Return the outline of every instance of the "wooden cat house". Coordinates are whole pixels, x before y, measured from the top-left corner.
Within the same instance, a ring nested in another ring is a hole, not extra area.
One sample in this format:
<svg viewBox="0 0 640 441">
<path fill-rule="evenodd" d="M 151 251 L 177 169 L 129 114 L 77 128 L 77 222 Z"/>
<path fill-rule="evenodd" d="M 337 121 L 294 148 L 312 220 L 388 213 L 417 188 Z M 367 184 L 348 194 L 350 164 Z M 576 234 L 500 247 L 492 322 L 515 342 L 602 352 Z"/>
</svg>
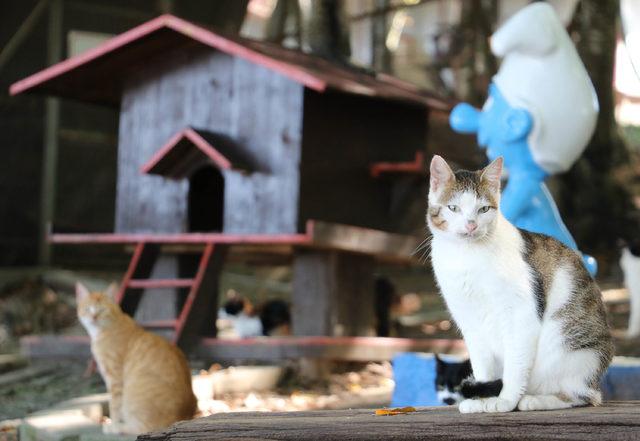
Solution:
<svg viewBox="0 0 640 441">
<path fill-rule="evenodd" d="M 177 343 L 188 346 L 204 325 L 211 327 L 211 313 L 216 310 L 218 273 L 228 251 L 240 247 L 247 249 L 285 247 L 293 258 L 293 331 L 298 336 L 365 335 L 372 326 L 372 273 L 376 257 L 406 261 L 417 244 L 400 212 L 392 213 L 391 206 L 397 188 L 391 176 L 412 174 L 422 176 L 429 111 L 448 111 L 449 103 L 390 77 L 381 77 L 264 42 L 224 36 L 167 14 L 131 30 L 86 53 L 64 61 L 14 84 L 10 94 L 41 93 L 119 108 L 118 170 L 115 232 L 107 234 L 52 234 L 53 243 L 121 243 L 135 246 L 130 267 L 122 283 L 120 300 L 125 311 L 134 314 L 145 290 L 182 290 L 176 318 L 148 323 L 149 327 L 170 328 Z M 171 244 L 199 245 L 198 258 L 165 257 L 162 271 L 155 265 L 161 253 Z"/>
</svg>

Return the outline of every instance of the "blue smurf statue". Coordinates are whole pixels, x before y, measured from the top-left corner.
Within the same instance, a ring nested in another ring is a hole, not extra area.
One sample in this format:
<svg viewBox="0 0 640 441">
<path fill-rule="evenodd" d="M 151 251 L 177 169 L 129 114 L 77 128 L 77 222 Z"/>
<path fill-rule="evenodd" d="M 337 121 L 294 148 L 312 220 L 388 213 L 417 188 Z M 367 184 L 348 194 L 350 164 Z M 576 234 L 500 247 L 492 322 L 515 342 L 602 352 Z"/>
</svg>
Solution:
<svg viewBox="0 0 640 441">
<path fill-rule="evenodd" d="M 478 144 L 486 150 L 490 161 L 502 155 L 508 175 L 508 183 L 502 195 L 501 209 L 507 219 L 519 228 L 552 236 L 578 252 L 577 244 L 562 221 L 555 203 L 544 182 L 548 176 L 568 170 L 583 152 L 595 128 L 598 110 L 597 98 L 591 82 L 570 38 L 550 5 L 544 2 L 536 2 L 522 9 L 501 26 L 491 37 L 491 50 L 497 56 L 504 59 L 489 88 L 489 96 L 481 111 L 466 103 L 458 104 L 450 115 L 450 124 L 455 131 L 462 133 L 477 133 Z M 597 270 L 596 260 L 589 256 L 582 255 L 585 266 L 593 276 Z"/>
</svg>

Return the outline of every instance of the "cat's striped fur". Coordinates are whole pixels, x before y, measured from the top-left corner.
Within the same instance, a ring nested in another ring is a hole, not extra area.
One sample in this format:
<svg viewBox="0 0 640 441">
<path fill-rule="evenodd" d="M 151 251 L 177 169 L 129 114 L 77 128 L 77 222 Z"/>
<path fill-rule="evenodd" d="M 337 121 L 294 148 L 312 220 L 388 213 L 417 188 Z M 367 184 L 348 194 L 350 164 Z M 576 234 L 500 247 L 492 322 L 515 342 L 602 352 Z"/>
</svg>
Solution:
<svg viewBox="0 0 640 441">
<path fill-rule="evenodd" d="M 517 229 L 502 216 L 499 209 L 502 162 L 501 158 L 478 172 L 460 171 L 453 173 L 444 160 L 437 156 L 432 160 L 427 222 L 432 233 L 431 254 L 435 275 L 451 314 L 462 332 L 469 351 L 475 379 L 481 383 L 502 379 L 503 388 L 497 397 L 464 400 L 459 406 L 460 412 L 503 412 L 515 409 L 526 410 L 554 409 L 585 405 L 598 405 L 601 401 L 600 380 L 613 355 L 613 348 L 599 288 L 583 265 L 579 255 L 553 238 Z"/>
<path fill-rule="evenodd" d="M 111 424 L 103 427 L 106 433 L 137 434 L 165 428 L 178 421 L 192 418 L 196 411 L 197 402 L 192 389 L 190 372 L 186 358 L 180 350 L 163 338 L 145 330 L 119 308 L 113 299 L 116 289 L 114 284 L 105 293 L 88 291 L 83 285 L 78 283 L 76 289 L 79 319 L 91 337 L 91 350 L 110 395 L 110 412 Z"/>
</svg>

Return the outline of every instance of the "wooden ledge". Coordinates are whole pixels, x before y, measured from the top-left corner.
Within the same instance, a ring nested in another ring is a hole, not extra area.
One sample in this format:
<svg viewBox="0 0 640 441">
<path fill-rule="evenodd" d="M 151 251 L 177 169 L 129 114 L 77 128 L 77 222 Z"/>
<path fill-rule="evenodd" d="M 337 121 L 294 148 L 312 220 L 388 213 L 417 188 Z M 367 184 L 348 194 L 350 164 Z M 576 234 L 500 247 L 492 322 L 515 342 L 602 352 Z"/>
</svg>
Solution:
<svg viewBox="0 0 640 441">
<path fill-rule="evenodd" d="M 309 358 L 331 360 L 358 361 L 378 361 L 391 360 L 396 354 L 404 352 L 415 352 L 464 353 L 465 349 L 463 341 L 458 339 L 421 339 L 370 337 L 325 337 L 319 336 L 293 337 L 265 337 L 241 339 L 225 339 L 203 338 L 193 349 L 193 354 L 197 357 L 208 360 L 222 361 L 253 360 L 272 362 L 287 359 Z M 25 336 L 20 339 L 21 351 L 27 358 L 35 359 L 76 358 L 85 359 L 90 356 L 90 342 L 88 336 L 42 335 L 40 336 Z"/>
<path fill-rule="evenodd" d="M 167 245 L 200 245 L 208 243 L 234 245 L 256 246 L 266 248 L 286 245 L 375 255 L 378 259 L 395 262 L 410 263 L 417 261 L 413 254 L 422 241 L 417 237 L 360 227 L 313 220 L 307 220 L 305 233 L 293 234 L 243 234 L 221 233 L 190 233 L 168 234 L 147 233 L 133 234 L 108 233 L 100 234 L 52 234 L 48 237 L 49 243 L 72 245 L 96 244 L 129 245 L 143 242 Z"/>
<path fill-rule="evenodd" d="M 424 153 L 420 151 L 415 153 L 414 161 L 408 162 L 381 162 L 375 163 L 370 166 L 370 173 L 373 178 L 378 178 L 384 174 L 405 174 L 420 176 L 428 176 L 425 166 Z"/>
<path fill-rule="evenodd" d="M 591 407 L 539 412 L 514 412 L 503 414 L 460 414 L 454 407 L 437 407 L 423 408 L 414 413 L 395 416 L 374 416 L 372 410 L 323 411 L 280 413 L 226 413 L 179 423 L 164 431 L 139 436 L 137 440 L 203 440 L 207 439 L 226 440 L 339 440 L 444 440 L 448 441 L 473 439 L 508 440 L 630 440 L 640 438 L 640 401 L 612 402 L 596 408 Z"/>
</svg>

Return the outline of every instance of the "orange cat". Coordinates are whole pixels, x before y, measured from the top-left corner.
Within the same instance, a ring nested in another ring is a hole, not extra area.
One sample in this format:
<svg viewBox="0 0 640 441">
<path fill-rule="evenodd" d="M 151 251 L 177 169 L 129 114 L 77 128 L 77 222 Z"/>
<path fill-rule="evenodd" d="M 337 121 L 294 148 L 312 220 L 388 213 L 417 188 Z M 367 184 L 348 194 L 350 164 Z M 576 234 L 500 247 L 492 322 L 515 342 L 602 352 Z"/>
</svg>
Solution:
<svg viewBox="0 0 640 441">
<path fill-rule="evenodd" d="M 181 351 L 163 338 L 143 329 L 113 301 L 117 288 L 112 284 L 105 293 L 90 292 L 81 284 L 77 282 L 76 291 L 79 319 L 91 337 L 91 350 L 110 394 L 110 416 L 113 424 L 104 426 L 105 433 L 117 433 L 136 434 L 164 428 L 178 421 L 192 418 L 196 410 L 196 399 L 192 390 L 189 368 L 185 357 Z"/>
</svg>

